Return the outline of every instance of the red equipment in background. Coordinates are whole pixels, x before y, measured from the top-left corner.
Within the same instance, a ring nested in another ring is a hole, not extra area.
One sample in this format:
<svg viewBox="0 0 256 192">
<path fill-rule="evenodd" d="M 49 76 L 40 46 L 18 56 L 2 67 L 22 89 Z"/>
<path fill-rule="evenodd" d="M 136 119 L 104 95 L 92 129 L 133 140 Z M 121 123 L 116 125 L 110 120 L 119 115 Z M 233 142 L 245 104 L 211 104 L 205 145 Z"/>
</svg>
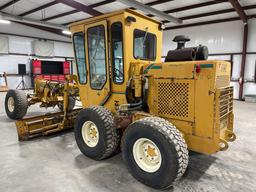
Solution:
<svg viewBox="0 0 256 192">
<path fill-rule="evenodd" d="M 46 80 L 57 81 L 63 82 L 65 79 L 65 75 L 71 74 L 70 73 L 70 62 L 66 61 L 62 62 L 56 61 L 44 61 L 35 59 L 37 60 L 31 60 L 32 82 L 33 82 L 35 78 L 42 78 Z"/>
</svg>

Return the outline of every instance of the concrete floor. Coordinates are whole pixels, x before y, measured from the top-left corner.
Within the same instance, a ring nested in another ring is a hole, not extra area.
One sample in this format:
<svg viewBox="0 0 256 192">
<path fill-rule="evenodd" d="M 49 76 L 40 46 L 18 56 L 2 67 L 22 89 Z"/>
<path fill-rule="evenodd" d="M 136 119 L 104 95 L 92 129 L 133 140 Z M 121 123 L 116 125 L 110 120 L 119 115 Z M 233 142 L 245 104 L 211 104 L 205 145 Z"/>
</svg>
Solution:
<svg viewBox="0 0 256 192">
<path fill-rule="evenodd" d="M 8 119 L 5 113 L 4 106 L 4 101 L 5 93 L 0 93 L 0 153 L 0 192 L 62 192 L 94 192 L 98 191 L 103 192 L 127 192 L 134 191 L 139 192 L 152 191 L 156 191 L 138 182 L 128 173 L 123 162 L 120 154 L 110 159 L 99 162 L 90 159 L 82 155 L 76 145 L 72 130 L 64 133 L 24 142 L 18 142 L 14 121 Z M 224 152 L 220 152 L 214 155 L 206 155 L 192 154 L 190 158 L 189 167 L 184 177 L 170 189 L 168 191 L 200 192 L 213 191 L 242 191 L 251 192 L 256 191 L 255 179 L 256 179 L 256 112 L 256 104 L 235 101 L 235 131 L 238 138 L 230 147 L 228 151 Z M 34 106 L 29 111 L 28 115 L 34 115 L 45 111 Z"/>
</svg>

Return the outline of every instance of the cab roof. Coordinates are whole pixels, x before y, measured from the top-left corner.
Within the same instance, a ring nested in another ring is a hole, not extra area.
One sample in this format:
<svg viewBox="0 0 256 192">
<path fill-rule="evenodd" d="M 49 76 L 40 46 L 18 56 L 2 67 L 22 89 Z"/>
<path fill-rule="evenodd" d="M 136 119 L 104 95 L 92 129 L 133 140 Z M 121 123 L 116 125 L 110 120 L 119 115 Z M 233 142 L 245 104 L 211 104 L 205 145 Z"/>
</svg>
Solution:
<svg viewBox="0 0 256 192">
<path fill-rule="evenodd" d="M 104 14 L 99 16 L 93 17 L 86 19 L 85 19 L 81 21 L 75 22 L 69 25 L 69 27 L 70 27 L 82 24 L 86 24 L 93 23 L 95 20 L 95 22 L 99 20 L 106 19 L 113 16 L 125 13 L 126 12 L 134 15 L 138 17 L 142 17 L 143 18 L 151 21 L 157 23 L 161 24 L 163 22 L 161 22 L 157 20 L 147 16 L 141 13 L 140 13 L 137 11 L 130 9 L 123 9 L 121 10 L 109 13 Z"/>
</svg>

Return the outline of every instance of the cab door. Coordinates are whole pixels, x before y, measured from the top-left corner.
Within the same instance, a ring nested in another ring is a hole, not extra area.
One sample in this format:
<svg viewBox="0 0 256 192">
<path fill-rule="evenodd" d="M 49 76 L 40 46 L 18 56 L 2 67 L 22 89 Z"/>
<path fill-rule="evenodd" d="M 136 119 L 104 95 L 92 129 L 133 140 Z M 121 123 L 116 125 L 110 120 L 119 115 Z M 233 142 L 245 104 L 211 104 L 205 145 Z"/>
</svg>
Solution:
<svg viewBox="0 0 256 192">
<path fill-rule="evenodd" d="M 87 100 L 83 102 L 86 106 L 95 105 L 102 105 L 106 102 L 110 95 L 110 79 L 109 70 L 108 45 L 107 28 L 107 24 L 106 20 L 91 24 L 85 26 L 87 56 L 86 58 L 87 62 L 88 72 L 87 74 L 89 82 L 85 85 L 86 87 Z"/>
</svg>

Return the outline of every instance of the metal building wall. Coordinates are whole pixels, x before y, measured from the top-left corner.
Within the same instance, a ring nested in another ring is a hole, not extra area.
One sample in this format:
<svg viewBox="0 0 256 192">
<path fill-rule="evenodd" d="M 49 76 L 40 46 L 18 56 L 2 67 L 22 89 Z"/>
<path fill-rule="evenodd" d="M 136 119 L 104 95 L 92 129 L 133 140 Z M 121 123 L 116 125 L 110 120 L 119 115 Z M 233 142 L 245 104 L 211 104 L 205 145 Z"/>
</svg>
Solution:
<svg viewBox="0 0 256 192">
<path fill-rule="evenodd" d="M 163 36 L 164 40 L 163 51 L 162 53 L 164 57 L 170 49 L 176 49 L 176 43 L 172 42 L 173 36 L 181 34 L 186 35 L 190 37 L 191 41 L 186 45 L 189 46 L 196 45 L 200 44 L 208 46 L 210 54 L 215 54 L 214 56 L 210 56 L 209 59 L 233 60 L 233 65 L 232 80 L 231 84 L 235 87 L 234 94 L 234 98 L 238 99 L 239 93 L 239 85 L 238 81 L 240 76 L 241 64 L 241 56 L 243 41 L 243 23 L 240 21 L 233 21 L 235 22 L 230 22 L 192 27 L 165 31 Z M 255 77 L 255 70 L 256 54 L 252 54 L 252 52 L 256 53 L 256 20 L 252 18 L 249 22 L 249 26 L 248 47 L 247 52 L 248 52 L 246 61 L 245 74 L 244 95 L 249 94 L 256 94 L 256 85 L 253 81 Z"/>
<path fill-rule="evenodd" d="M 73 58 L 73 53 L 72 46 L 70 38 L 60 36 L 50 33 L 36 29 L 28 27 L 18 24 L 13 23 L 10 25 L 1 25 L 0 30 L 0 36 L 8 37 L 9 41 L 9 47 L 8 54 L 0 54 L 0 72 L 5 72 L 11 75 L 7 77 L 9 88 L 15 88 L 21 80 L 21 77 L 14 74 L 18 74 L 18 64 L 26 64 L 27 73 L 30 73 L 30 59 L 38 57 L 33 57 L 32 42 L 37 39 L 44 39 L 57 40 L 55 41 L 50 41 L 54 43 L 54 57 L 40 57 L 41 60 L 63 61 L 67 58 Z M 30 86 L 30 77 L 26 75 L 25 80 L 28 86 Z M 29 36 L 27 37 L 9 35 L 7 34 L 14 34 L 16 33 L 19 35 Z M 39 38 L 32 38 L 37 37 Z"/>
</svg>

